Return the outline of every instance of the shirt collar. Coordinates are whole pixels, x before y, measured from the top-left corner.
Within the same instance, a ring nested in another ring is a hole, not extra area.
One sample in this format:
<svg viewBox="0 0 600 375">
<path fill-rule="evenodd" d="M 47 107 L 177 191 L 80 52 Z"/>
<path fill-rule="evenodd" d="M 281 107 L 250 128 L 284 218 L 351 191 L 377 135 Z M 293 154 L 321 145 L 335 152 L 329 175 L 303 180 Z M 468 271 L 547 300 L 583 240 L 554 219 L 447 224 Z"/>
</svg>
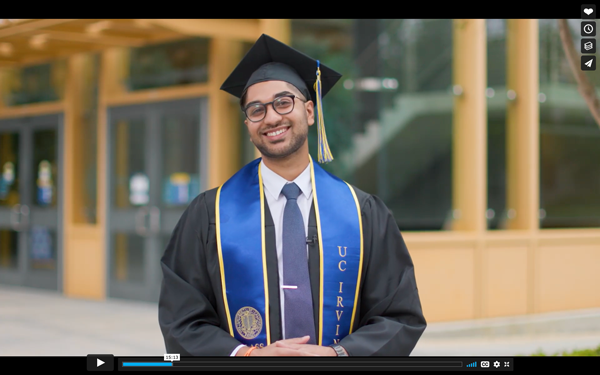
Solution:
<svg viewBox="0 0 600 375">
<path fill-rule="evenodd" d="M 267 167 L 261 159 L 261 172 L 263 183 L 268 194 L 270 194 L 275 200 L 279 199 L 282 190 L 284 186 L 288 181 Z M 306 168 L 294 181 L 307 199 L 309 198 L 312 192 L 312 188 L 310 172 L 310 163 Z"/>
</svg>

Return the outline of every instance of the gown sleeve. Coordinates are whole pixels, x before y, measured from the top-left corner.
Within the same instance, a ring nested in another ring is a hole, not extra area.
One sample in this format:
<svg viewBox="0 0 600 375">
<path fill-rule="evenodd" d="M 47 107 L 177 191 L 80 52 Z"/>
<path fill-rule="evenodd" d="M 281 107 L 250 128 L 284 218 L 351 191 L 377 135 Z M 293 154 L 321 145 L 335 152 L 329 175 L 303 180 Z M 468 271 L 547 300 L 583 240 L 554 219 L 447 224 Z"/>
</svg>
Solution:
<svg viewBox="0 0 600 375">
<path fill-rule="evenodd" d="M 394 218 L 383 202 L 375 196 L 369 196 L 363 205 L 362 210 L 365 262 L 363 270 L 364 281 L 359 301 L 359 327 L 339 342 L 346 350 L 350 356 L 408 356 L 414 348 L 426 327 L 416 283 L 413 263 Z"/>
<path fill-rule="evenodd" d="M 167 353 L 176 353 L 189 356 L 229 356 L 240 343 L 228 333 L 227 327 L 223 326 L 217 310 L 217 303 L 206 260 L 206 253 L 208 249 L 208 237 L 210 221 L 204 192 L 193 200 L 180 219 L 174 230 L 161 261 L 163 276 L 159 301 L 159 323 L 165 342 Z"/>
</svg>

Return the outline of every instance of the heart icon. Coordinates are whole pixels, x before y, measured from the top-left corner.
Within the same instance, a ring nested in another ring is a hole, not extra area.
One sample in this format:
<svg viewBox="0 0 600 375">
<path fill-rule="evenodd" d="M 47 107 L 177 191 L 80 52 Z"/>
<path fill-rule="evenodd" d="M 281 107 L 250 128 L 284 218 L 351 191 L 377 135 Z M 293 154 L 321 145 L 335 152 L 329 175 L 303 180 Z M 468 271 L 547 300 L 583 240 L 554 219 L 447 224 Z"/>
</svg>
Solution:
<svg viewBox="0 0 600 375">
<path fill-rule="evenodd" d="M 587 15 L 591 15 L 589 14 L 593 13 L 593 9 L 591 8 L 585 8 L 584 10 L 584 14 L 585 12 Z"/>
</svg>

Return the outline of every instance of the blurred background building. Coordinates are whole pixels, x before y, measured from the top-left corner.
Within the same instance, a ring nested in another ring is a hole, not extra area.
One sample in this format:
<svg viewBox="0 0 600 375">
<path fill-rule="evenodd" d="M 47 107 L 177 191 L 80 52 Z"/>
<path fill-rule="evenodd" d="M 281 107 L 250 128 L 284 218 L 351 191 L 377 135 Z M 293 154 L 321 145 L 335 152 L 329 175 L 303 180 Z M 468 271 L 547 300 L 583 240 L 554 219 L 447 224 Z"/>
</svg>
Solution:
<svg viewBox="0 0 600 375">
<path fill-rule="evenodd" d="M 247 134 L 237 100 L 218 88 L 262 32 L 290 44 L 343 74 L 343 78 L 324 100 L 325 123 L 334 161 L 324 167 L 362 190 L 380 196 L 392 211 L 413 258 L 424 311 L 429 322 L 484 318 L 600 307 L 600 131 L 577 88 L 561 45 L 557 20 L 406 20 L 300 20 L 63 19 L 2 20 L 0 27 L 0 283 L 56 290 L 74 298 L 157 300 L 162 275 L 159 262 L 174 226 L 190 201 L 202 191 L 218 186 L 258 155 Z M 570 20 L 574 46 L 579 50 L 579 20 Z M 311 154 L 316 157 L 316 127 L 310 128 Z M 600 83 L 600 72 L 585 72 L 594 85 Z"/>
</svg>

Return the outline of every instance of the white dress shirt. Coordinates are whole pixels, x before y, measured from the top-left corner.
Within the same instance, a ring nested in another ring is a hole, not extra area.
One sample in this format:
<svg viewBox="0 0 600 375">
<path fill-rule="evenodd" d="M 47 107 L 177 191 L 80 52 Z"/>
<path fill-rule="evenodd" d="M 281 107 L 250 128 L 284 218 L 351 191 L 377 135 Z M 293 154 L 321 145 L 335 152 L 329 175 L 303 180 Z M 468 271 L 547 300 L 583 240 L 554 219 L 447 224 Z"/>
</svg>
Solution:
<svg viewBox="0 0 600 375">
<path fill-rule="evenodd" d="M 276 248 L 278 263 L 280 298 L 280 306 L 282 329 L 282 335 L 285 340 L 285 314 L 283 292 L 283 272 L 282 239 L 283 214 L 287 200 L 281 192 L 285 184 L 294 182 L 300 188 L 301 193 L 296 200 L 304 220 L 305 236 L 308 234 L 308 222 L 310 210 L 312 203 L 312 188 L 310 172 L 310 163 L 306 168 L 293 182 L 288 181 L 271 170 L 261 160 L 261 174 L 267 202 L 274 223 L 276 238 Z M 232 352 L 231 356 L 235 356 L 239 349 L 245 345 L 240 345 Z M 307 248 L 307 258 L 308 256 L 308 246 Z"/>
</svg>

